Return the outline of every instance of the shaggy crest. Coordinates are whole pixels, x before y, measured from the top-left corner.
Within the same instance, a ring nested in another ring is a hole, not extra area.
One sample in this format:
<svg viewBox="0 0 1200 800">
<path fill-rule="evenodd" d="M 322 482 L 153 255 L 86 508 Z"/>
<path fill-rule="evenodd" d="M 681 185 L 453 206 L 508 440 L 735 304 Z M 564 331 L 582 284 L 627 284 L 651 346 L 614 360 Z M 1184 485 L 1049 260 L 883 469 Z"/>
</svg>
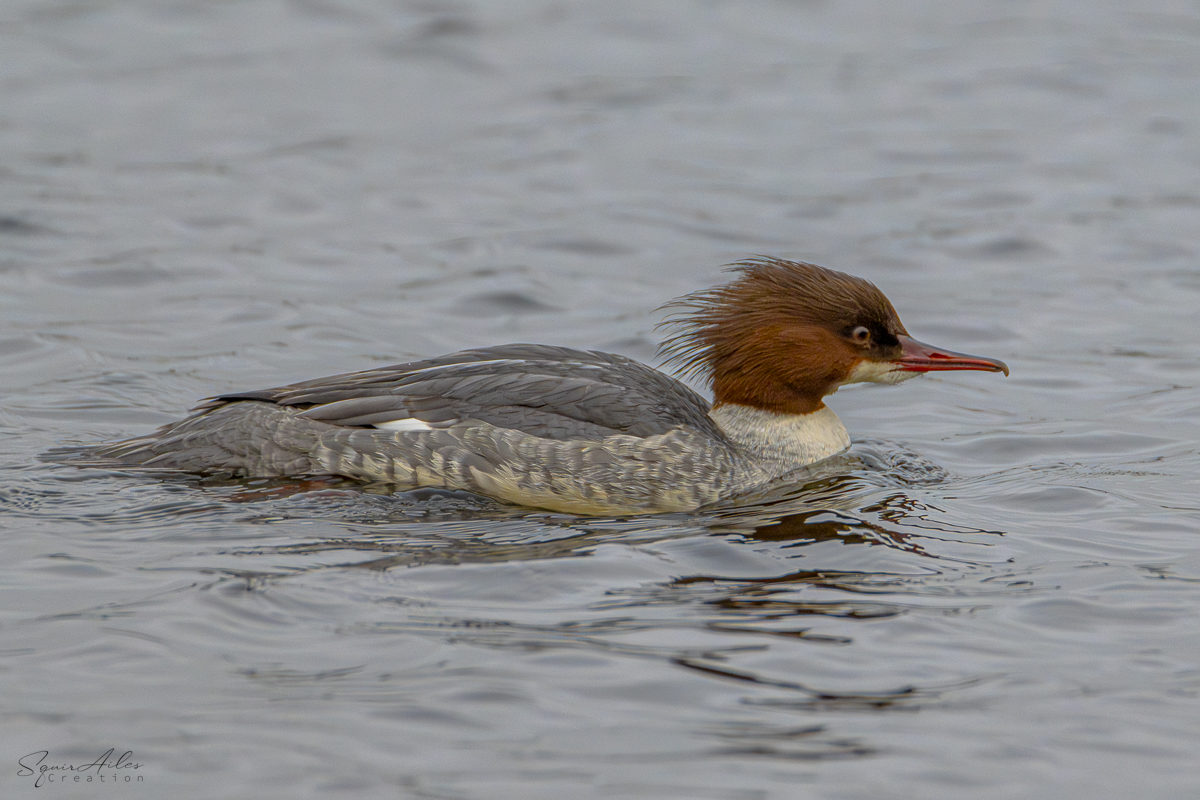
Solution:
<svg viewBox="0 0 1200 800">
<path fill-rule="evenodd" d="M 864 279 L 811 264 L 759 256 L 732 264 L 726 271 L 741 273 L 727 284 L 688 294 L 661 307 L 678 311 L 656 327 L 676 330 L 658 349 L 658 354 L 680 377 L 698 377 L 711 385 L 715 362 L 752 333 L 783 324 L 824 327 L 845 333 L 857 325 L 866 325 L 874 331 L 894 335 L 907 333 L 890 301 L 876 286 Z"/>
</svg>

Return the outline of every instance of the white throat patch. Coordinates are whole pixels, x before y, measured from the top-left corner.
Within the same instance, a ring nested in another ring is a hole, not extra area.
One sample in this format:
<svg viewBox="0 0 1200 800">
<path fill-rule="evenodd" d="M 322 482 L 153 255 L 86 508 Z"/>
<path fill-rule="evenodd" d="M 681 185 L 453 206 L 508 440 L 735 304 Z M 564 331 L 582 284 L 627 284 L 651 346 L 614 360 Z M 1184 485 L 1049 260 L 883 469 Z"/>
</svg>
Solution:
<svg viewBox="0 0 1200 800">
<path fill-rule="evenodd" d="M 896 384 L 920 375 L 922 373 L 903 370 L 894 362 L 887 362 L 873 361 L 864 359 L 858 362 L 847 378 L 837 385 L 841 386 L 854 383 L 869 382 L 873 383 Z"/>
</svg>

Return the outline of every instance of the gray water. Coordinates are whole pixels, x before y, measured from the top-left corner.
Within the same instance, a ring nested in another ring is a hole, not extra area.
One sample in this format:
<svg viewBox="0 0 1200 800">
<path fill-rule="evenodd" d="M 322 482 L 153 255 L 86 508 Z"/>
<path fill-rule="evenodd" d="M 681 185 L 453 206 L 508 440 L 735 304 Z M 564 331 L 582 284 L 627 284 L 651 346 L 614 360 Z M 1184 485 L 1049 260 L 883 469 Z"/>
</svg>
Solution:
<svg viewBox="0 0 1200 800">
<path fill-rule="evenodd" d="M 0 792 L 6 797 L 686 798 L 724 800 L 915 798 L 1179 798 L 1200 796 L 1200 321 L 1200 7 L 1194 2 L 786 2 L 782 0 L 422 2 L 350 0 L 5 0 L 0 6 L 0 598 Z M 808 260 L 870 278 L 888 294 L 916 338 L 1008 361 L 1013 377 L 974 373 L 844 391 L 829 400 L 856 438 L 848 459 L 747 506 L 686 515 L 601 520 L 510 508 L 461 494 L 374 495 L 350 483 L 159 481 L 38 461 L 54 445 L 120 439 L 180 417 L 200 398 L 485 345 L 521 340 L 607 350 L 653 361 L 660 303 L 721 280 L 721 265 L 754 253 Z M 84 765 L 112 748 L 141 766 L 36 789 L 22 758 L 46 750 L 45 765 Z"/>
</svg>

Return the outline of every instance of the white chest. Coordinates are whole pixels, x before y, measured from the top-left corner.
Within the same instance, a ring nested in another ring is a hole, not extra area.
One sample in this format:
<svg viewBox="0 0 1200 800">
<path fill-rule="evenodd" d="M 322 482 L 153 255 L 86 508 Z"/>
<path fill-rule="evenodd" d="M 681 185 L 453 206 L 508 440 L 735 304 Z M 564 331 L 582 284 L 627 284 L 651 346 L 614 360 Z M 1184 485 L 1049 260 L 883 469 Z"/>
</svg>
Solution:
<svg viewBox="0 0 1200 800">
<path fill-rule="evenodd" d="M 746 456 L 776 467 L 768 471 L 783 470 L 778 474 L 822 460 L 845 450 L 850 444 L 848 432 L 834 412 L 826 406 L 813 413 L 799 415 L 775 413 L 738 405 L 725 405 L 711 411 L 710 415 Z"/>
</svg>

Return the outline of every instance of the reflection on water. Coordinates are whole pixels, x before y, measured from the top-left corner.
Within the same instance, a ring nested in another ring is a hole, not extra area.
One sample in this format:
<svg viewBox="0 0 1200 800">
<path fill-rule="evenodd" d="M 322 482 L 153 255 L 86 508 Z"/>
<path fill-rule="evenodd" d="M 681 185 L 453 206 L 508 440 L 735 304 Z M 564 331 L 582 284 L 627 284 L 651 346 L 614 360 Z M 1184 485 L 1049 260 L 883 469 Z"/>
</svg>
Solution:
<svg viewBox="0 0 1200 800">
<path fill-rule="evenodd" d="M 393 493 L 385 486 L 360 485 L 341 479 L 182 479 L 144 486 L 180 497 L 110 512 L 63 515 L 62 521 L 137 525 L 172 524 L 196 514 L 207 520 L 234 517 L 239 525 L 289 528 L 288 541 L 201 549 L 184 557 L 188 569 L 210 577 L 210 589 L 232 580 L 245 592 L 272 594 L 308 574 L 361 570 L 381 574 L 400 569 L 514 564 L 528 569 L 543 561 L 581 560 L 580 582 L 602 581 L 605 568 L 587 564 L 605 550 L 632 548 L 664 558 L 670 575 L 624 587 L 594 585 L 602 594 L 576 607 L 574 618 L 544 623 L 525 620 L 524 596 L 509 596 L 509 607 L 490 613 L 471 602 L 467 616 L 452 611 L 462 597 L 439 601 L 371 592 L 358 600 L 400 611 L 402 619 L 359 619 L 338 632 L 349 635 L 418 636 L 445 645 L 470 645 L 541 653 L 572 651 L 657 661 L 707 676 L 746 682 L 799 697 L 756 700 L 779 708 L 821 710 L 921 705 L 978 684 L 980 678 L 869 691 L 832 691 L 735 664 L 740 654 L 768 652 L 777 638 L 805 645 L 853 645 L 853 628 L 824 633 L 806 623 L 812 618 L 871 621 L 915 613 L 969 613 L 989 590 L 948 591 L 948 583 L 967 569 L 991 567 L 988 549 L 1002 533 L 945 521 L 936 507 L 906 494 L 906 488 L 933 486 L 952 479 L 943 469 L 885 441 L 860 442 L 852 453 L 806 470 L 807 482 L 785 482 L 713 511 L 637 518 L 595 519 L 509 507 L 470 493 L 430 489 Z M 332 684 L 362 677 L 363 666 L 305 672 L 248 667 L 241 673 L 258 681 Z M 782 752 L 807 759 L 873 754 L 873 746 L 841 742 L 806 727 L 800 752 L 790 746 Z M 865 565 L 860 549 L 880 546 L 895 552 L 885 571 L 851 568 Z M 760 743 L 714 750 L 727 755 L 770 755 L 776 751 Z M 110 484 L 147 478 L 96 472 L 91 479 Z M 715 635 L 709 644 L 694 645 L 679 637 L 686 630 Z M 44 517 L 48 509 L 26 506 L 29 517 Z M 79 479 L 58 471 L 56 478 L 75 482 Z M 746 739 L 772 738 L 746 732 Z"/>
</svg>

